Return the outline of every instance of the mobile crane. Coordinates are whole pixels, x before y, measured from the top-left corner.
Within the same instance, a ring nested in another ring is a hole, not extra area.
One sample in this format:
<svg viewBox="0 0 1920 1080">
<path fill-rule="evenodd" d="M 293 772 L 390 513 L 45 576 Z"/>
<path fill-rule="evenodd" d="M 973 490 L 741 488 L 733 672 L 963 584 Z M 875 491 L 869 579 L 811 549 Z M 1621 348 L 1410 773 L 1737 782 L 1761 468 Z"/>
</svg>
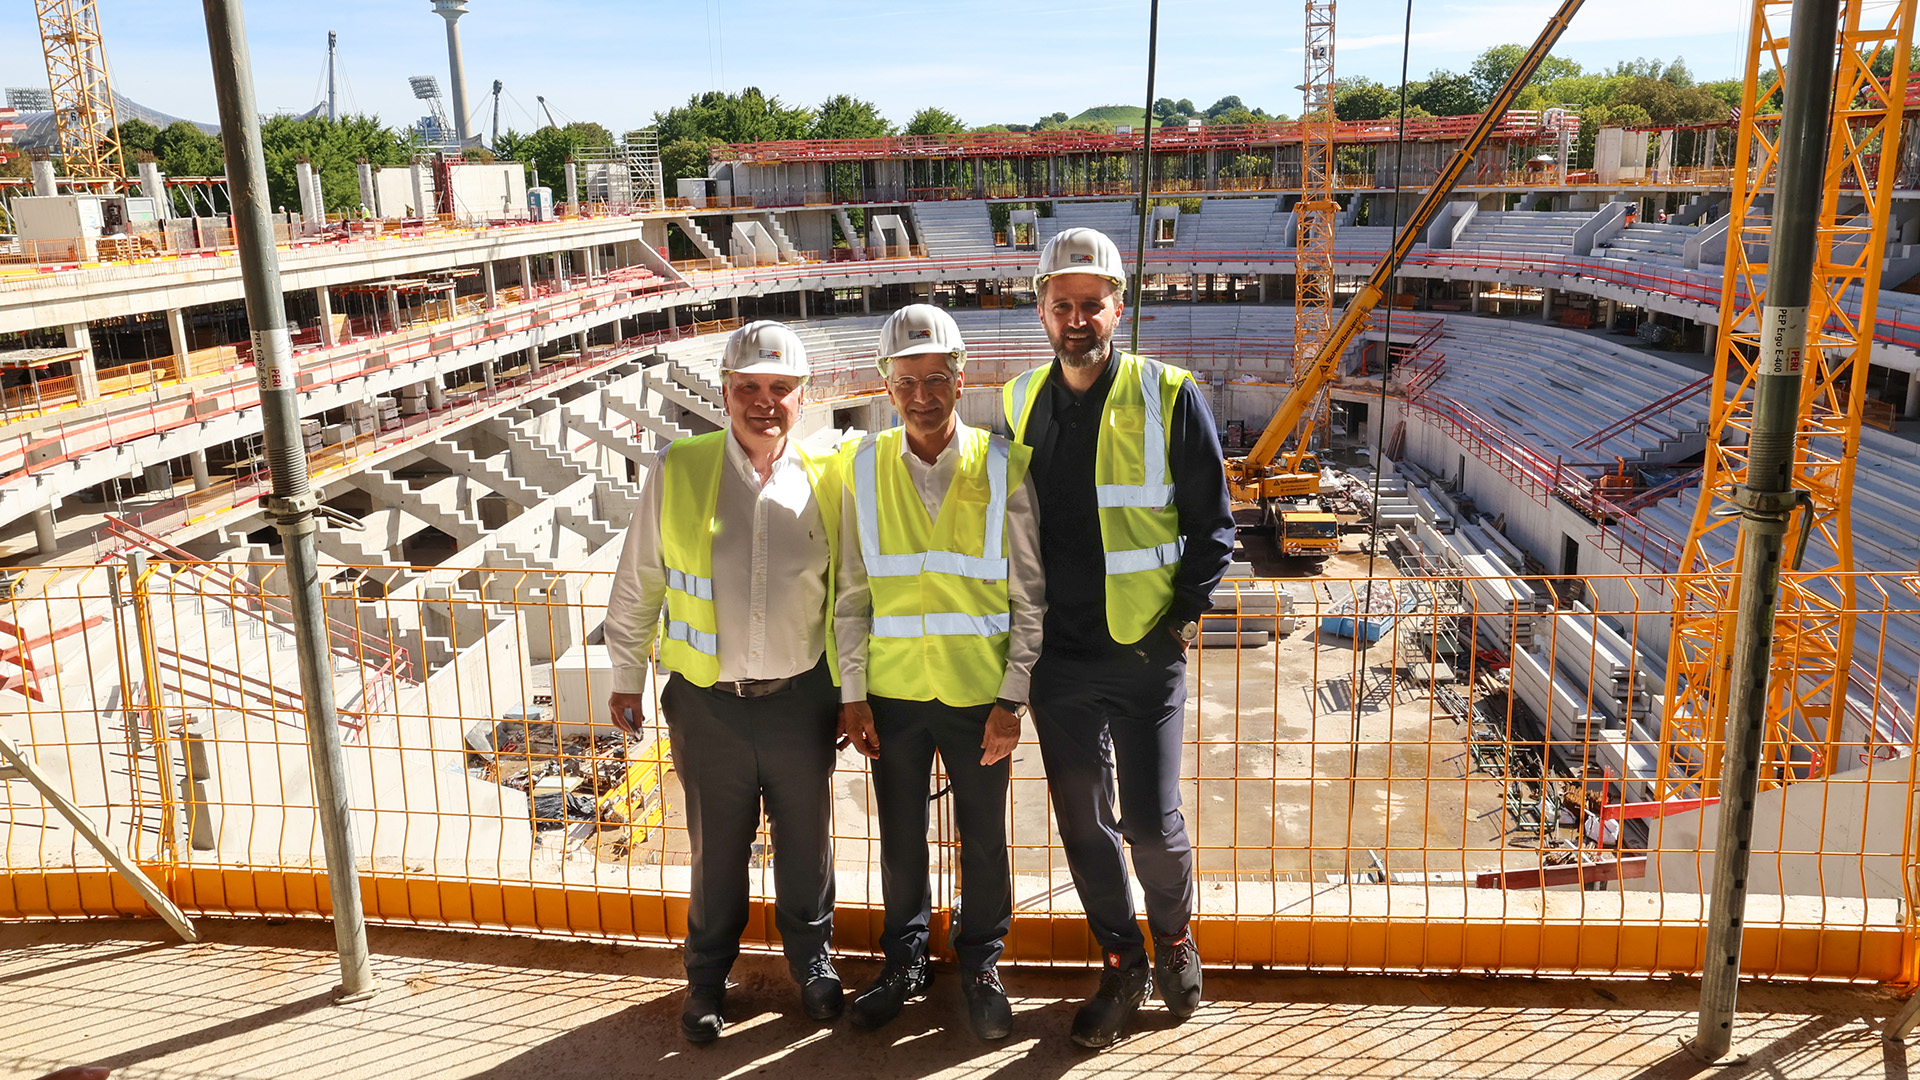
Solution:
<svg viewBox="0 0 1920 1080">
<path fill-rule="evenodd" d="M 1298 356 L 1292 389 L 1246 457 L 1229 459 L 1225 465 L 1231 498 L 1243 503 L 1256 503 L 1262 508 L 1262 527 L 1276 527 L 1276 542 L 1284 555 L 1326 555 L 1338 550 L 1338 530 L 1335 520 L 1318 501 L 1321 465 L 1309 447 L 1314 423 L 1302 425 L 1336 376 L 1340 357 L 1367 326 L 1370 314 L 1385 295 L 1392 278 L 1473 160 L 1475 154 L 1502 122 L 1506 112 L 1562 34 L 1584 0 L 1565 0 L 1489 103 L 1476 124 L 1393 239 L 1390 246 L 1304 368 Z"/>
</svg>

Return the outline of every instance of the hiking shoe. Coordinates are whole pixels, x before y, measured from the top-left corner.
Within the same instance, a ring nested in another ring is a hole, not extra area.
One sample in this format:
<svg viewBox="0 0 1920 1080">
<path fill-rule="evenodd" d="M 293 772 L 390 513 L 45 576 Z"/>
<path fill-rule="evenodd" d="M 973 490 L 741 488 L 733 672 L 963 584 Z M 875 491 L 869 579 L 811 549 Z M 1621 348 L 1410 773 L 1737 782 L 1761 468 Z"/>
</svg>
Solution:
<svg viewBox="0 0 1920 1080">
<path fill-rule="evenodd" d="M 963 974 L 962 990 L 967 1006 L 969 1023 L 974 1034 L 983 1041 L 992 1042 L 1006 1038 L 1011 1032 L 1012 1016 L 1011 1007 L 994 967 L 986 967 Z"/>
<path fill-rule="evenodd" d="M 1092 1049 L 1104 1049 L 1118 1041 L 1134 1013 L 1148 998 L 1152 989 L 1150 968 L 1144 957 L 1127 964 L 1119 953 L 1108 953 L 1097 991 L 1077 1012 L 1071 1028 L 1071 1038 L 1078 1045 Z"/>
<path fill-rule="evenodd" d="M 1153 979 L 1158 995 L 1170 1013 L 1178 1020 L 1185 1020 L 1192 1016 L 1200 1004 L 1202 988 L 1202 969 L 1196 946 L 1189 931 L 1172 942 L 1155 941 Z"/>
<path fill-rule="evenodd" d="M 689 985 L 680 1023 L 682 1032 L 688 1043 L 707 1044 L 718 1038 L 724 1026 L 723 1009 L 726 993 L 725 983 L 717 985 Z"/>
<path fill-rule="evenodd" d="M 865 1028 L 877 1028 L 896 1018 L 907 1000 L 923 995 L 932 980 L 932 973 L 923 954 L 907 965 L 887 964 L 877 980 L 854 998 L 852 1009 L 854 1023 Z"/>
<path fill-rule="evenodd" d="M 813 1020 L 823 1022 L 833 1020 L 842 1014 L 844 1003 L 843 985 L 828 956 L 823 953 L 813 958 L 800 979 L 802 1004 L 805 1012 Z"/>
</svg>

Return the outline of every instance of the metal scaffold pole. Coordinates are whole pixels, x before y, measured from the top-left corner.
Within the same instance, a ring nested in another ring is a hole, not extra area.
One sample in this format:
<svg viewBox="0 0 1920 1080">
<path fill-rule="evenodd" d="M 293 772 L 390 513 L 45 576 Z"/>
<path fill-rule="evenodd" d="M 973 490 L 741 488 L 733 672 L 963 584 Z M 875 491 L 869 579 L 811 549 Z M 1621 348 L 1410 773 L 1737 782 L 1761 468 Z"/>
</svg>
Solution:
<svg viewBox="0 0 1920 1080">
<path fill-rule="evenodd" d="M 360 1000 L 374 993 L 350 820 L 349 791 L 335 706 L 328 640 L 321 601 L 316 537 L 318 496 L 310 486 L 296 395 L 296 379 L 269 206 L 263 151 L 240 0 L 203 0 L 232 206 L 236 248 L 241 266 L 272 486 L 266 505 L 281 534 L 320 830 L 323 838 L 342 979 L 338 1000 Z"/>
<path fill-rule="evenodd" d="M 1746 485 L 1737 485 L 1730 495 L 1740 514 L 1740 571 L 1729 681 L 1730 693 L 1718 831 L 1697 1032 L 1688 1049 L 1706 1061 L 1720 1060 L 1730 1049 L 1738 989 L 1754 811 L 1768 710 L 1768 685 L 1785 537 L 1801 495 L 1792 485 L 1818 230 L 1825 178 L 1839 0 L 1796 0 L 1791 9 L 1791 31 L 1778 145 L 1778 182 L 1771 229 L 1756 392 Z"/>
<path fill-rule="evenodd" d="M 1151 0 L 1147 67 L 1145 116 L 1143 121 L 1137 254 L 1133 288 L 1129 351 L 1138 353 L 1140 315 L 1144 300 L 1145 257 L 1152 185 L 1152 135 L 1157 48 L 1158 0 Z"/>
</svg>

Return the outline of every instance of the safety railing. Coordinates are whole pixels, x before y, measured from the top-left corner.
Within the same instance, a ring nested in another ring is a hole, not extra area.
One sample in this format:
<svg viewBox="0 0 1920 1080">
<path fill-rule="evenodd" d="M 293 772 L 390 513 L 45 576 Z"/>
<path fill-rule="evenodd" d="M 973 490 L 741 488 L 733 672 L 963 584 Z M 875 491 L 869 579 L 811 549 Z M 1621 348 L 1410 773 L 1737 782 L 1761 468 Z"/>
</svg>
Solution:
<svg viewBox="0 0 1920 1080">
<path fill-rule="evenodd" d="M 1644 577 L 1586 579 L 1595 609 L 1553 607 L 1551 581 L 1449 576 L 1228 580 L 1188 662 L 1181 791 L 1198 880 L 1195 934 L 1209 964 L 1361 971 L 1654 974 L 1699 971 L 1717 810 L 1708 802 L 1651 803 L 1663 771 L 1658 669 L 1670 600 Z M 359 567 L 325 564 L 327 613 L 357 631 L 336 642 L 390 641 L 418 661 L 399 673 L 376 651 L 336 650 L 330 678 L 360 727 L 345 755 L 367 915 L 383 923 L 670 941 L 682 933 L 690 869 L 684 796 L 652 691 L 637 737 L 608 724 L 609 660 L 597 641 L 609 575 L 457 566 Z M 0 678 L 1 727 L 189 913 L 264 918 L 322 915 L 328 908 L 293 650 L 279 618 L 238 618 L 204 571 L 154 558 L 145 564 L 28 570 L 0 615 L 32 648 L 38 700 Z M 1903 984 L 1915 981 L 1916 779 L 1910 725 L 1894 742 L 1871 724 L 1852 724 L 1826 752 L 1832 775 L 1803 761 L 1800 780 L 1762 792 L 1753 848 L 1745 964 L 1756 975 Z M 37 797 L 17 791 L 0 833 L 0 919 L 146 915 L 145 907 Z M 1049 822 L 1046 782 L 1030 725 L 1015 755 L 1008 809 L 1016 903 L 1009 959 L 1082 963 L 1090 950 L 1065 860 Z M 874 952 L 880 918 L 877 812 L 861 758 L 841 753 L 832 782 L 841 950 Z M 1886 651 L 1856 673 L 1852 690 L 1870 717 L 1890 708 L 1911 716 L 1915 657 Z M 1895 580 L 1860 575 L 1856 619 L 1884 639 L 1907 640 L 1920 610 Z M 958 867 L 948 795 L 934 796 L 935 948 L 943 951 Z M 772 947 L 770 835 L 754 853 L 749 945 Z M 285 592 L 280 566 L 228 566 L 270 603 Z M 372 572 L 405 579 L 384 596 L 361 587 Z"/>
</svg>

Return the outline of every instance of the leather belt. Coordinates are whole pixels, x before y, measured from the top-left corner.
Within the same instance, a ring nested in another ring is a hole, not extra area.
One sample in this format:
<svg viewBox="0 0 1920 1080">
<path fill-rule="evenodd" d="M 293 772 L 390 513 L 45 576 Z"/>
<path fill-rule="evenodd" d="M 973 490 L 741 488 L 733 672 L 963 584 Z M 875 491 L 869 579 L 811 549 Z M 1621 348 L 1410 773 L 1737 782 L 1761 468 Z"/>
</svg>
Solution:
<svg viewBox="0 0 1920 1080">
<path fill-rule="evenodd" d="M 710 689 L 740 698 L 747 699 L 765 697 L 785 691 L 795 684 L 796 678 L 788 677 L 779 679 L 728 681 L 715 681 Z"/>
</svg>

